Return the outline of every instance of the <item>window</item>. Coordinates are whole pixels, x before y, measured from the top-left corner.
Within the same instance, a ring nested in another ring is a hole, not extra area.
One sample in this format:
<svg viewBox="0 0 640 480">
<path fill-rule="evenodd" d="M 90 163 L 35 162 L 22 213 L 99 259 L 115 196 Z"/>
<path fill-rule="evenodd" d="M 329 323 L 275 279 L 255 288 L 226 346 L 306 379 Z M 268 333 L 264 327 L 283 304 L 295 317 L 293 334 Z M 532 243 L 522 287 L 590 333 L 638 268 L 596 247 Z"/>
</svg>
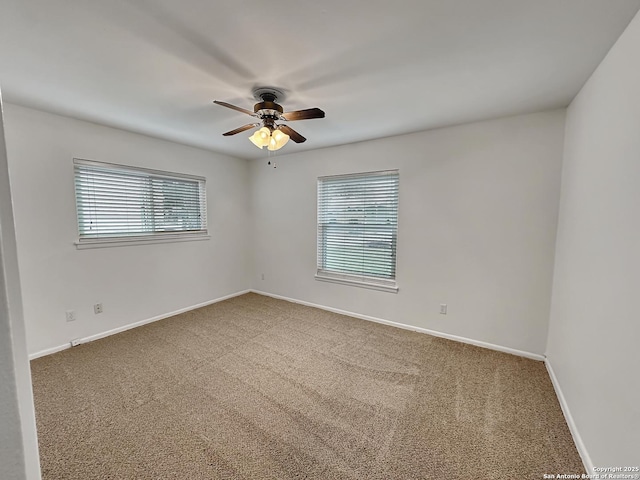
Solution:
<svg viewBox="0 0 640 480">
<path fill-rule="evenodd" d="M 79 239 L 77 246 L 106 246 L 120 244 L 142 243 L 207 238 L 206 191 L 204 178 L 194 176 L 78 159 L 74 159 L 75 189 Z"/>
<path fill-rule="evenodd" d="M 398 170 L 338 176 L 322 177 L 318 178 L 318 224 L 317 279 L 357 285 L 377 289 L 397 292 L 396 280 L 396 259 L 399 179 Z"/>
</svg>

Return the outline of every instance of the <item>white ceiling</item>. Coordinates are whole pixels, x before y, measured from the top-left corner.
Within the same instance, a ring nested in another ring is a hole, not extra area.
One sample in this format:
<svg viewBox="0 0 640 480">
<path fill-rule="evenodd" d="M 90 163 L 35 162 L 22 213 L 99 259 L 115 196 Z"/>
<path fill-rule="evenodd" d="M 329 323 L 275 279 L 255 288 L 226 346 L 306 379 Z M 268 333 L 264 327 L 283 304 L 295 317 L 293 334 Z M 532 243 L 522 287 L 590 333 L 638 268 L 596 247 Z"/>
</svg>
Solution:
<svg viewBox="0 0 640 480">
<path fill-rule="evenodd" d="M 258 158 L 268 155 L 247 141 L 250 131 L 224 138 L 221 133 L 251 122 L 252 117 L 212 104 L 214 99 L 253 109 L 252 86 L 274 86 L 286 90 L 285 110 L 319 107 L 326 111 L 326 119 L 293 122 L 289 125 L 308 138 L 306 144 L 285 146 L 281 154 L 365 140 L 481 119 L 567 106 L 640 7 L 640 0 L 236 0 L 2 0 L 0 19 L 0 85 L 7 101 L 101 123 L 245 158 Z"/>
</svg>

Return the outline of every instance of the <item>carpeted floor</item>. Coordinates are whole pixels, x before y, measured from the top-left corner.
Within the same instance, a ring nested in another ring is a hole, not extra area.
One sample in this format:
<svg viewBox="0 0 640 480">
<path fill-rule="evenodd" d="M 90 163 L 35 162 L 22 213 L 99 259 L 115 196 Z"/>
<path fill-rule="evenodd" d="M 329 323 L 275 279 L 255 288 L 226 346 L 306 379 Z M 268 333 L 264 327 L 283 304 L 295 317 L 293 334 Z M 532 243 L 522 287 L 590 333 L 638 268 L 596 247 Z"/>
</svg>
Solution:
<svg viewBox="0 0 640 480">
<path fill-rule="evenodd" d="M 33 361 L 32 369 L 42 468 L 44 480 L 141 479 L 541 479 L 544 473 L 580 473 L 584 471 L 543 363 L 256 295 L 248 294 Z"/>
</svg>

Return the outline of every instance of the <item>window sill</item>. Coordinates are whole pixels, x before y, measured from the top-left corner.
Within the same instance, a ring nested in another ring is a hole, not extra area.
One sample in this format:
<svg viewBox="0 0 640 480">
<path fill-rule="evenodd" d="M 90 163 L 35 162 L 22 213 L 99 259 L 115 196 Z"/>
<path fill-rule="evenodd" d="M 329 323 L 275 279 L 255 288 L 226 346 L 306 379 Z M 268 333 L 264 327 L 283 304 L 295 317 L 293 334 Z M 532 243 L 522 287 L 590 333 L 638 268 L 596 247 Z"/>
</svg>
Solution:
<svg viewBox="0 0 640 480">
<path fill-rule="evenodd" d="M 211 237 L 207 234 L 200 234 L 181 234 L 161 236 L 140 237 L 142 236 L 126 238 L 128 237 L 95 239 L 87 239 L 74 242 L 77 250 L 88 249 L 127 246 L 134 246 L 151 244 L 168 243 L 209 240 Z"/>
<path fill-rule="evenodd" d="M 388 285 L 347 278 L 340 278 L 319 273 L 315 275 L 315 280 L 353 286 L 392 293 L 398 293 L 399 288 L 395 285 Z"/>
</svg>

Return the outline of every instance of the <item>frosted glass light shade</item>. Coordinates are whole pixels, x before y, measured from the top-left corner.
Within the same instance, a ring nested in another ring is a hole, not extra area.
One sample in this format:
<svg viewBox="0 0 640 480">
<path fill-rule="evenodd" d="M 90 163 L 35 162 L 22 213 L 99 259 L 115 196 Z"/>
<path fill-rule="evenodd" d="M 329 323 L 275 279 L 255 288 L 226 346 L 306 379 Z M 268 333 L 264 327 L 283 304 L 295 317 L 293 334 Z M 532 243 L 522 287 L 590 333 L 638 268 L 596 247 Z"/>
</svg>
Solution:
<svg viewBox="0 0 640 480">
<path fill-rule="evenodd" d="M 271 135 L 271 131 L 267 127 L 263 127 L 256 132 L 260 137 L 262 141 L 262 146 L 267 146 Z"/>
<path fill-rule="evenodd" d="M 263 148 L 263 141 L 258 132 L 257 130 L 254 134 L 249 137 L 249 140 L 256 146 L 261 149 Z"/>
<path fill-rule="evenodd" d="M 264 146 L 268 146 L 270 141 L 271 134 L 270 130 L 266 127 L 262 127 L 262 128 L 256 131 L 253 135 L 248 138 L 253 144 L 262 149 Z"/>
<path fill-rule="evenodd" d="M 289 141 L 290 137 L 286 134 L 280 130 L 276 129 L 272 134 L 272 138 L 274 138 L 276 142 L 276 150 L 281 148 Z"/>
</svg>

